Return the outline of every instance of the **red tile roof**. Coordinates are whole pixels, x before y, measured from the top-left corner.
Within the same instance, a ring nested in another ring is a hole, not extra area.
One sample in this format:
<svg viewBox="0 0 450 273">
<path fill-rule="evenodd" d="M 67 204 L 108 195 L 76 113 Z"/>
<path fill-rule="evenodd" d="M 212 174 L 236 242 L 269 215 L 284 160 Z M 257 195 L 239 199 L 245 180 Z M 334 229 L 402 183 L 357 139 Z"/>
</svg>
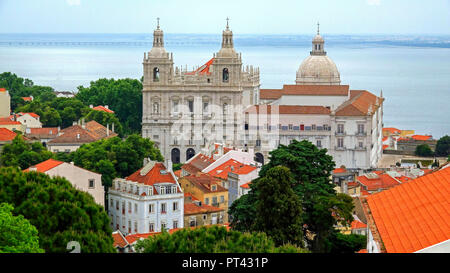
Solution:
<svg viewBox="0 0 450 273">
<path fill-rule="evenodd" d="M 167 170 L 163 163 L 157 162 L 156 162 L 152 168 L 146 173 L 141 174 L 141 170 L 148 167 L 148 165 L 140 169 L 126 178 L 128 180 L 136 182 L 147 185 L 153 185 L 159 183 L 169 183 L 176 184 L 176 180 L 175 179 L 171 174 L 170 172 L 167 172 Z"/>
<path fill-rule="evenodd" d="M 361 116 L 368 115 L 370 108 L 372 115 L 378 109 L 384 100 L 384 98 L 380 98 L 373 94 L 367 91 L 363 90 L 350 90 L 350 100 L 346 101 L 340 106 L 336 110 L 336 116 Z M 377 99 L 378 97 L 378 105 L 376 105 Z"/>
<path fill-rule="evenodd" d="M 218 179 L 208 174 L 207 174 L 199 172 L 196 174 L 183 177 L 180 181 L 184 181 L 182 180 L 185 179 L 202 191 L 205 192 L 209 193 L 214 192 L 223 192 L 227 191 L 227 189 L 221 186 L 221 181 Z M 216 190 L 213 191 L 212 189 L 214 184 L 216 186 Z"/>
<path fill-rule="evenodd" d="M 175 176 L 177 176 L 177 178 L 180 178 L 181 176 L 182 170 L 180 170 L 182 169 L 178 170 L 174 172 Z"/>
<path fill-rule="evenodd" d="M 347 172 L 347 170 L 343 168 L 337 168 L 333 170 L 334 175 L 335 174 L 339 173 L 343 173 Z"/>
<path fill-rule="evenodd" d="M 30 132 L 26 134 L 26 135 L 30 137 L 43 138 L 53 138 L 57 137 L 58 132 L 59 128 L 57 127 L 48 127 L 46 128 L 29 128 L 30 130 Z"/>
<path fill-rule="evenodd" d="M 384 128 L 382 129 L 384 132 L 388 132 L 392 134 L 400 134 L 401 132 L 402 131 L 396 128 Z"/>
<path fill-rule="evenodd" d="M 361 250 L 356 253 L 368 253 L 367 249 L 361 249 Z"/>
<path fill-rule="evenodd" d="M 388 146 L 390 145 L 383 145 L 382 149 L 385 150 L 390 147 Z"/>
<path fill-rule="evenodd" d="M 244 164 L 233 159 L 231 159 L 210 171 L 207 173 L 209 174 L 216 177 L 223 179 L 227 179 L 228 177 L 228 173 L 231 172 L 239 175 L 246 174 L 247 174 L 257 169 L 256 167 Z"/>
<path fill-rule="evenodd" d="M 32 98 L 30 97 L 23 97 L 21 98 L 25 101 L 32 101 Z"/>
<path fill-rule="evenodd" d="M 216 161 L 212 158 L 203 154 L 199 153 L 188 161 L 187 163 L 182 166 L 182 169 L 189 173 L 190 174 L 196 174 L 196 173 L 201 171 L 207 167 L 211 164 L 215 162 Z"/>
<path fill-rule="evenodd" d="M 31 168 L 36 168 L 37 170 L 35 171 L 44 173 L 64 163 L 65 162 L 55 160 L 53 159 L 49 159 L 45 161 L 35 165 L 23 171 L 25 172 L 29 172 Z"/>
<path fill-rule="evenodd" d="M 223 211 L 225 209 L 208 205 L 202 203 L 201 207 L 194 203 L 185 203 L 184 206 L 184 215 L 191 215 L 208 213 L 215 212 Z"/>
<path fill-rule="evenodd" d="M 383 137 L 382 141 L 385 142 L 387 140 L 388 140 L 389 137 Z"/>
<path fill-rule="evenodd" d="M 275 114 L 296 115 L 328 115 L 332 112 L 328 108 L 321 106 L 309 106 L 287 105 L 254 105 L 256 106 L 251 106 L 245 110 L 245 113 L 260 114 Z"/>
<path fill-rule="evenodd" d="M 239 187 L 246 189 L 250 189 L 250 186 L 251 182 L 249 182 L 247 183 L 242 185 Z"/>
<path fill-rule="evenodd" d="M 197 69 L 197 70 L 190 72 L 184 74 L 189 75 L 194 75 L 198 73 L 198 74 L 203 75 L 211 75 L 210 68 L 210 67 L 214 61 L 214 58 L 212 58 L 206 63 Z"/>
<path fill-rule="evenodd" d="M 188 200 L 193 201 L 200 201 L 200 200 L 196 198 L 193 194 L 185 192 L 184 195 L 185 198 L 188 198 Z"/>
<path fill-rule="evenodd" d="M 116 247 L 124 248 L 125 247 L 129 244 L 125 237 L 124 237 L 120 231 L 119 231 L 111 233 L 114 240 L 113 246 Z"/>
<path fill-rule="evenodd" d="M 0 128 L 0 141 L 11 141 L 15 138 L 17 134 L 14 132 L 8 129 L 4 128 Z"/>
<path fill-rule="evenodd" d="M 21 113 L 17 113 L 21 116 L 26 115 L 27 114 L 35 118 L 39 118 L 40 116 L 32 112 L 28 113 L 19 112 Z"/>
<path fill-rule="evenodd" d="M 105 107 L 106 106 L 98 106 L 91 108 L 94 110 L 101 111 L 109 113 L 114 113 L 114 111 Z"/>
<path fill-rule="evenodd" d="M 362 222 L 358 220 L 354 220 L 351 224 L 351 228 L 352 230 L 354 229 L 358 229 L 367 228 L 367 225 Z"/>
<path fill-rule="evenodd" d="M 85 129 L 80 125 L 74 125 L 67 128 L 61 130 L 61 135 L 48 142 L 49 144 L 68 143 L 74 143 L 78 144 L 87 143 L 93 142 L 102 139 L 111 138 L 117 136 L 117 133 L 113 133 L 110 129 L 108 137 L 107 132 L 107 128 L 95 121 L 90 121 L 85 124 Z"/>
<path fill-rule="evenodd" d="M 260 89 L 260 99 L 279 99 L 283 95 L 292 95 L 315 96 L 348 96 L 349 89 L 349 85 L 284 85 L 282 89 Z"/>
<path fill-rule="evenodd" d="M 411 253 L 428 247 L 450 239 L 450 168 L 446 168 L 418 178 L 414 180 L 391 189 L 372 195 L 367 198 L 367 202 L 379 233 L 387 253 Z"/>
<path fill-rule="evenodd" d="M 424 135 L 413 135 L 411 138 L 415 140 L 424 141 L 429 140 L 433 137 L 432 136 Z"/>
<path fill-rule="evenodd" d="M 21 123 L 17 121 L 5 120 L 1 120 L 0 123 L 0 125 L 21 125 Z"/>
<path fill-rule="evenodd" d="M 5 92 L 7 90 L 4 88 L 0 88 L 0 92 Z"/>
<path fill-rule="evenodd" d="M 362 184 L 363 187 L 368 191 L 376 191 L 381 189 L 385 189 L 400 185 L 401 183 L 389 175 L 387 174 L 380 174 L 372 173 L 373 176 L 374 174 L 374 178 L 369 178 L 365 175 L 357 177 L 357 181 Z"/>
</svg>

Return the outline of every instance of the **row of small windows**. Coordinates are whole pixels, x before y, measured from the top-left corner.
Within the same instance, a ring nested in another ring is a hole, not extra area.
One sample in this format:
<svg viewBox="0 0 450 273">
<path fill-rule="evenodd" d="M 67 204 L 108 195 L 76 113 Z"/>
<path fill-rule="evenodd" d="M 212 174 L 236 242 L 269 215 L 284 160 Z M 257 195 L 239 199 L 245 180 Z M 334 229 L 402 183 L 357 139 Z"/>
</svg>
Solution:
<svg viewBox="0 0 450 273">
<path fill-rule="evenodd" d="M 122 200 L 122 203 L 120 207 L 120 203 L 117 199 L 115 202 L 116 206 L 115 205 L 116 210 L 120 212 L 120 208 L 123 215 L 126 211 L 126 202 Z M 138 214 L 138 204 L 134 202 L 134 211 L 133 211 L 131 202 L 128 202 L 128 213 L 131 214 Z M 167 203 L 161 203 L 160 212 L 163 213 L 167 213 Z M 172 211 L 178 211 L 179 209 L 179 203 L 177 202 L 173 202 L 171 207 Z M 156 212 L 155 208 L 155 204 L 149 204 L 148 209 L 148 213 L 154 213 Z M 114 201 L 112 198 L 110 201 L 110 207 L 114 209 Z"/>
<path fill-rule="evenodd" d="M 153 114 L 159 114 L 160 112 L 160 103 L 158 102 L 154 102 L 153 104 L 153 108 L 152 110 Z M 188 100 L 188 103 L 187 103 L 190 114 L 194 112 L 194 101 L 192 100 Z M 173 101 L 173 105 L 172 109 L 174 113 L 178 113 L 179 111 L 179 102 L 177 101 Z M 209 106 L 209 102 L 203 102 L 203 113 L 209 113 L 210 111 Z M 222 108 L 223 114 L 226 114 L 228 110 L 228 103 L 223 103 Z"/>
<path fill-rule="evenodd" d="M 126 221 L 125 217 L 122 217 L 122 228 L 128 230 L 128 233 L 132 233 L 133 230 L 135 232 L 133 233 L 138 233 L 138 224 L 135 220 L 132 227 L 132 221 L 128 219 L 128 225 L 126 225 Z M 148 232 L 154 232 L 155 230 L 155 224 L 151 221 L 148 225 Z M 120 219 L 118 215 L 115 220 L 115 223 L 116 229 L 120 229 Z M 173 220 L 172 223 L 172 228 L 175 229 L 179 227 L 178 222 L 178 220 Z M 161 230 L 163 230 L 167 229 L 167 225 L 165 221 L 161 222 Z M 114 227 L 114 221 L 112 224 L 113 224 Z"/>
<path fill-rule="evenodd" d="M 155 67 L 153 70 L 153 81 L 155 82 L 159 82 L 160 80 L 160 71 L 158 67 Z M 228 68 L 224 68 L 222 74 L 222 81 L 225 82 L 229 82 L 229 72 Z M 210 79 L 208 79 L 208 84 L 210 81 Z"/>
<path fill-rule="evenodd" d="M 249 126 L 249 124 L 245 124 L 245 130 L 249 130 L 249 128 L 260 130 L 258 129 L 264 129 L 269 131 L 273 130 L 288 131 L 330 131 L 331 127 L 328 125 L 318 126 L 315 124 L 313 124 L 309 126 L 303 125 L 305 124 L 296 125 L 290 124 L 286 125 L 278 124 L 278 126 L 275 126 L 266 124 L 263 126 Z"/>
</svg>

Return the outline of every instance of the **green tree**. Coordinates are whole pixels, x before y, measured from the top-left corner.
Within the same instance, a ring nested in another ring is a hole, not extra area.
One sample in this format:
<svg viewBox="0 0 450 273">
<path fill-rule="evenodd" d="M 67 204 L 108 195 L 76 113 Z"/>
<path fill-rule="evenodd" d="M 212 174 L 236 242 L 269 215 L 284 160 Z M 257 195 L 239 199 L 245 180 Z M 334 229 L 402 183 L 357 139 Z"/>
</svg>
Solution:
<svg viewBox="0 0 450 273">
<path fill-rule="evenodd" d="M 154 143 L 149 140 L 138 135 L 130 135 L 124 140 L 117 137 L 106 139 L 83 145 L 69 156 L 73 160 L 74 164 L 89 170 L 101 173 L 103 177 L 102 180 L 105 186 L 109 187 L 112 183 L 112 179 L 116 177 L 125 177 L 131 174 L 141 168 L 143 163 L 144 158 L 149 158 L 156 161 L 163 161 L 163 158 L 159 150 L 154 147 Z"/>
<path fill-rule="evenodd" d="M 329 242 L 330 242 L 328 246 L 329 248 L 327 252 L 339 254 L 346 254 L 355 253 L 362 249 L 365 249 L 367 244 L 367 237 L 363 235 L 353 234 L 346 235 L 336 231 L 331 234 Z"/>
<path fill-rule="evenodd" d="M 124 128 L 124 134 L 140 133 L 141 129 L 142 113 L 142 84 L 139 80 L 133 79 L 120 79 L 116 80 L 112 79 L 99 79 L 99 80 L 91 82 L 89 87 L 80 86 L 76 97 L 86 105 L 108 105 L 113 110 Z"/>
<path fill-rule="evenodd" d="M 193 229 L 182 229 L 170 234 L 166 232 L 138 241 L 136 248 L 137 252 L 144 253 L 272 253 L 276 252 L 303 253 L 308 252 L 292 244 L 277 248 L 273 240 L 263 233 L 243 233 L 236 231 L 227 231 L 225 227 L 215 226 L 204 227 Z"/>
<path fill-rule="evenodd" d="M 6 203 L 0 203 L 0 253 L 43 253 L 44 251 L 39 246 L 38 230 L 26 219 L 22 215 L 14 216 L 12 213 L 14 207 Z"/>
<path fill-rule="evenodd" d="M 230 220 L 230 225 L 233 230 L 244 232 L 253 230 L 254 226 L 254 222 L 256 214 L 256 207 L 254 204 L 257 202 L 256 195 L 251 192 L 249 194 L 243 195 L 232 203 L 230 207 L 228 212 Z M 251 183 L 250 185 L 251 189 L 253 186 Z"/>
<path fill-rule="evenodd" d="M 264 177 L 269 170 L 277 166 L 284 166 L 290 169 L 293 179 L 291 183 L 291 187 L 298 196 L 301 201 L 303 209 L 303 230 L 304 238 L 308 243 L 308 247 L 315 252 L 327 252 L 326 247 L 329 235 L 335 230 L 334 226 L 340 223 L 347 225 L 353 220 L 352 211 L 354 206 L 351 197 L 341 194 L 336 194 L 331 178 L 331 173 L 334 169 L 335 165 L 331 156 L 327 155 L 327 149 L 319 149 L 314 145 L 307 141 L 298 141 L 294 140 L 289 146 L 280 145 L 278 149 L 270 152 L 270 162 L 261 169 L 259 176 Z M 244 202 L 236 200 L 237 204 L 232 204 L 230 211 L 231 226 L 241 228 L 251 228 L 243 231 L 251 231 L 254 226 L 254 220 L 257 214 L 248 215 L 248 212 L 243 213 L 243 208 L 255 206 L 255 202 L 257 202 L 257 189 L 252 182 L 250 191 Z M 313 234 L 312 238 L 307 234 Z"/>
<path fill-rule="evenodd" d="M 0 154 L 0 166 L 11 166 L 20 167 L 21 169 L 25 169 L 33 165 L 49 159 L 53 157 L 53 154 L 49 151 L 46 150 L 40 142 L 36 142 L 31 144 L 26 142 L 23 138 L 23 136 L 19 134 L 13 140 L 11 144 L 4 145 Z"/>
<path fill-rule="evenodd" d="M 273 239 L 277 245 L 282 245 L 288 243 L 293 243 L 301 246 L 303 241 L 302 226 L 302 204 L 297 194 L 293 191 L 292 186 L 294 182 L 289 168 L 279 166 L 266 171 L 266 175 L 257 180 L 252 183 L 257 194 L 256 199 L 256 216 L 254 229 L 265 233 Z"/>
<path fill-rule="evenodd" d="M 434 155 L 434 154 L 429 145 L 425 144 L 421 144 L 416 147 L 415 154 L 418 156 L 426 157 L 430 157 Z"/>
<path fill-rule="evenodd" d="M 48 252 L 67 253 L 67 244 L 72 241 L 76 241 L 80 243 L 82 253 L 92 253 L 115 252 L 109 218 L 102 206 L 98 205 L 90 194 L 76 189 L 66 179 L 59 177 L 51 178 L 43 173 L 33 172 L 24 172 L 12 167 L 0 168 L 0 202 L 4 202 L 14 205 L 14 215 L 23 215 L 38 231 L 40 248 Z"/>
<path fill-rule="evenodd" d="M 445 157 L 450 156 L 450 136 L 446 135 L 447 136 L 444 136 L 438 140 L 435 150 L 436 156 L 440 156 Z"/>
</svg>

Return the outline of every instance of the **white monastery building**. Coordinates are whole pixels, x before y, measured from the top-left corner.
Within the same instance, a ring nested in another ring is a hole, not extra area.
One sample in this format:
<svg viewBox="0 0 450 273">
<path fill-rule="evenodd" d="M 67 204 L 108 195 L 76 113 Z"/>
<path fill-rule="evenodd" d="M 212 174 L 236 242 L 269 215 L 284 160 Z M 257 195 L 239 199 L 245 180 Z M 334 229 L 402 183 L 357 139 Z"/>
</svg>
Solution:
<svg viewBox="0 0 450 273">
<path fill-rule="evenodd" d="M 108 194 L 109 204 L 109 213 L 113 230 L 119 230 L 126 235 L 138 233 L 160 232 L 163 229 L 183 228 L 184 204 L 184 195 L 175 175 L 173 174 L 170 160 L 167 168 L 160 162 L 149 161 L 144 167 L 124 179 L 118 178 L 114 180 Z"/>
<path fill-rule="evenodd" d="M 222 48 L 211 60 L 194 71 L 188 71 L 177 68 L 173 70 L 173 56 L 165 51 L 162 31 L 158 25 L 154 33 L 153 48 L 148 54 L 144 54 L 143 125 L 143 135 L 155 142 L 165 158 L 169 158 L 175 163 L 186 162 L 201 150 L 213 143 L 222 143 L 227 147 L 255 152 L 255 160 L 260 163 L 267 163 L 269 152 L 281 145 L 288 145 L 294 140 L 308 140 L 320 148 L 326 148 L 333 157 L 338 167 L 343 165 L 348 169 L 366 169 L 376 167 L 382 155 L 383 96 L 377 96 L 366 90 L 351 90 L 349 85 L 341 85 L 339 70 L 325 50 L 325 41 L 318 31 L 312 42 L 312 50 L 297 71 L 295 84 L 284 85 L 282 89 L 260 89 L 259 76 L 259 69 L 250 68 L 243 70 L 241 54 L 236 53 L 233 43 L 233 35 L 227 24 L 222 36 Z"/>
</svg>

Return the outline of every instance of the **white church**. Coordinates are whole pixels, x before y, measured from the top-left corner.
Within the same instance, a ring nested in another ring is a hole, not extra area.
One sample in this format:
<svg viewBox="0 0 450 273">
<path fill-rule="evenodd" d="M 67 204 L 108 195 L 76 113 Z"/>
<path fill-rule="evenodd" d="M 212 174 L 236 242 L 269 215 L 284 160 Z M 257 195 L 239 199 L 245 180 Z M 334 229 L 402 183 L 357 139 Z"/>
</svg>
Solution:
<svg viewBox="0 0 450 273">
<path fill-rule="evenodd" d="M 153 49 L 144 55 L 143 109 L 142 130 L 143 137 L 153 140 L 166 159 L 171 159 L 173 163 L 183 163 L 214 143 L 222 143 L 227 147 L 250 152 L 255 154 L 255 160 L 261 163 L 267 163 L 269 153 L 280 145 L 287 145 L 293 140 L 308 140 L 320 148 L 326 148 L 335 161 L 337 167 L 344 166 L 348 169 L 366 169 L 376 167 L 382 155 L 383 96 L 377 96 L 366 90 L 351 90 L 349 85 L 341 85 L 339 70 L 325 50 L 325 42 L 317 28 L 317 35 L 313 38 L 311 54 L 302 63 L 297 71 L 295 84 L 285 84 L 281 89 L 260 89 L 259 69 L 252 66 L 243 66 L 241 54 L 234 50 L 233 35 L 228 24 L 223 32 L 222 45 L 219 51 L 205 64 L 192 71 L 174 66 L 173 54 L 165 51 L 164 44 L 164 36 L 158 22 L 157 28 L 154 32 Z"/>
</svg>

